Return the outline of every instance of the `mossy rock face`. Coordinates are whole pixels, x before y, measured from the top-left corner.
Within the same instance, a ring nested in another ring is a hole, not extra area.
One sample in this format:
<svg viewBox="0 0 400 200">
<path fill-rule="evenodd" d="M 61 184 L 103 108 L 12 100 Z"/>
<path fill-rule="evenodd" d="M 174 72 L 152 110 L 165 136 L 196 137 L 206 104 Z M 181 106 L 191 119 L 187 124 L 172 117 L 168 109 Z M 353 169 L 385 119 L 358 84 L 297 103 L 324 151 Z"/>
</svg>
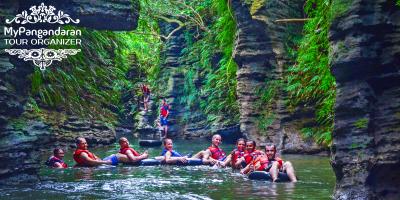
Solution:
<svg viewBox="0 0 400 200">
<path fill-rule="evenodd" d="M 400 77 L 399 73 L 391 70 L 393 66 L 398 66 L 400 62 L 398 51 L 398 41 L 384 39 L 398 36 L 400 21 L 399 22 L 400 10 L 394 1 L 379 0 L 362 2 L 344 1 L 332 1 L 335 5 L 346 9 L 338 9 L 335 17 L 330 28 L 329 39 L 334 51 L 330 64 L 332 73 L 336 80 L 337 92 L 335 108 L 335 126 L 333 134 L 334 146 L 332 153 L 332 165 L 337 177 L 336 187 L 333 195 L 333 199 L 398 199 L 400 195 L 400 186 L 395 182 L 399 180 L 399 174 L 392 171 L 400 166 L 400 141 L 398 140 L 400 123 L 398 115 L 400 111 Z M 386 41 L 384 44 L 378 41 Z M 340 48 L 344 46 L 349 48 Z"/>
<path fill-rule="evenodd" d="M 4 54 L 0 54 L 0 104 L 2 105 L 0 111 L 0 128 L 2 136 L 0 140 L 0 157 L 10 161 L 0 166 L 0 176 L 3 178 L 18 174 L 17 178 L 10 178 L 7 183 L 29 181 L 38 180 L 36 174 L 40 167 L 39 148 L 43 148 L 44 144 L 51 144 L 55 145 L 63 143 L 65 144 L 73 141 L 76 132 L 65 132 L 58 126 L 66 121 L 65 117 L 57 118 L 47 114 L 42 113 L 37 116 L 19 118 L 26 109 L 24 106 L 29 96 L 29 91 L 31 87 L 31 83 L 29 77 L 33 72 L 33 66 L 24 61 L 18 60 Z M 137 27 L 139 15 L 139 0 L 114 0 L 112 1 L 100 0 L 93 1 L 89 0 L 70 0 L 68 1 L 54 1 L 51 5 L 69 15 L 74 19 L 80 19 L 79 26 L 105 30 L 132 30 Z M 1 3 L 2 5 L 0 9 L 1 13 L 11 20 L 13 16 L 18 15 L 20 10 L 28 10 L 30 6 L 35 5 L 32 2 L 40 4 L 40 1 L 28 1 L 18 0 L 16 1 L 6 1 Z M 80 132 L 83 135 L 93 135 L 98 138 L 100 143 L 105 134 L 104 144 L 109 144 L 115 140 L 115 133 L 112 128 L 107 129 L 103 126 L 94 124 L 89 133 L 84 131 Z M 43 121 L 47 122 L 50 125 L 46 125 Z M 107 64 L 107 60 L 104 60 L 104 64 Z M 65 124 L 68 126 L 74 124 Z"/>
<path fill-rule="evenodd" d="M 258 10 L 262 8 L 266 4 L 267 0 L 252 0 L 250 8 L 250 14 L 252 15 L 256 14 Z"/>
<path fill-rule="evenodd" d="M 367 128 L 368 127 L 369 119 L 367 118 L 362 118 L 358 120 L 353 124 L 358 128 L 361 129 Z"/>
</svg>

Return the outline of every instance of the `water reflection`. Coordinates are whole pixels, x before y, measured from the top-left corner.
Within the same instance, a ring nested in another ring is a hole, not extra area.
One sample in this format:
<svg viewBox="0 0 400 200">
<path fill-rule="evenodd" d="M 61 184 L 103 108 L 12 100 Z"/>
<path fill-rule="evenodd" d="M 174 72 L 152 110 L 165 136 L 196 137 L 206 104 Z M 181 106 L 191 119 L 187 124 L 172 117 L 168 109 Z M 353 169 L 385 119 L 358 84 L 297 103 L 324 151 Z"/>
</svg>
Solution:
<svg viewBox="0 0 400 200">
<path fill-rule="evenodd" d="M 93 174 L 95 169 L 93 168 L 77 168 L 77 170 L 75 170 L 74 176 L 76 181 L 83 180 L 89 180 L 93 179 Z"/>
</svg>

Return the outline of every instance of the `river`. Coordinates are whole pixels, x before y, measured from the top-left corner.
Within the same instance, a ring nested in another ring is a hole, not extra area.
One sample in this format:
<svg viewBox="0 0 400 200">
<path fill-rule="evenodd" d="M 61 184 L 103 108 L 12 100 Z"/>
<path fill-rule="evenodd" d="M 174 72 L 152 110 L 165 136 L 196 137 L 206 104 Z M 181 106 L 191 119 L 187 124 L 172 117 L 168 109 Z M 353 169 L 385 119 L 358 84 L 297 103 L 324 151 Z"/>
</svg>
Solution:
<svg viewBox="0 0 400 200">
<path fill-rule="evenodd" d="M 40 170 L 41 183 L 34 185 L 28 185 L 0 187 L 0 199 L 132 199 L 330 199 L 334 189 L 335 179 L 328 157 L 301 155 L 282 155 L 283 160 L 289 160 L 294 164 L 299 180 L 296 184 L 290 183 L 275 183 L 250 180 L 246 177 L 228 168 L 224 169 L 217 169 L 207 166 L 145 166 L 141 167 L 129 166 L 90 168 L 69 168 L 64 170 L 52 169 L 44 167 Z M 176 151 L 184 153 L 194 153 L 208 146 L 208 141 L 202 140 L 180 140 L 173 143 Z M 118 152 L 119 147 L 117 143 L 106 147 L 91 148 L 92 152 L 101 157 Z M 131 146 L 140 151 L 147 149 L 152 157 L 160 154 L 162 148 L 147 148 L 139 147 L 136 140 L 131 139 Z M 73 166 L 72 152 L 68 151 L 64 160 L 71 166 Z M 229 151 L 235 146 L 230 144 L 222 144 L 222 148 Z"/>
</svg>

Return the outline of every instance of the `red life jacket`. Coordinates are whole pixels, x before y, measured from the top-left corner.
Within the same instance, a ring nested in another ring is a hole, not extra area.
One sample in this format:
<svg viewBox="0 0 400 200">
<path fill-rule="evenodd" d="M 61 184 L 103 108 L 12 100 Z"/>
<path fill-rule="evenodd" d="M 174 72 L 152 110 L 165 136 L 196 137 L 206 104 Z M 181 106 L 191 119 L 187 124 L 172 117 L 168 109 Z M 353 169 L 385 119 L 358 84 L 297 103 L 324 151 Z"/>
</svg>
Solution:
<svg viewBox="0 0 400 200">
<path fill-rule="evenodd" d="M 96 160 L 96 158 L 93 153 L 89 152 L 88 150 L 76 149 L 73 155 L 73 158 L 78 165 L 86 165 L 85 161 L 80 157 L 81 152 L 82 153 L 86 153 L 90 159 Z"/>
<path fill-rule="evenodd" d="M 140 156 L 140 154 L 132 148 L 128 147 L 124 148 L 121 148 L 119 152 L 119 153 L 127 155 L 126 151 L 127 152 L 128 150 L 132 150 L 130 151 L 132 152 L 134 156 Z"/>
<path fill-rule="evenodd" d="M 226 155 L 224 151 L 220 148 L 218 147 L 214 147 L 211 146 L 207 148 L 209 149 L 211 153 L 211 157 L 214 159 L 219 160 L 224 158 L 225 156 L 226 158 Z"/>
<path fill-rule="evenodd" d="M 145 84 L 142 88 L 143 93 L 150 93 L 150 90 Z"/>
<path fill-rule="evenodd" d="M 254 160 L 259 156 L 263 154 L 262 152 L 258 150 L 254 150 L 254 151 L 250 153 L 246 152 L 244 156 L 245 157 L 245 161 L 247 165 Z"/>
<path fill-rule="evenodd" d="M 267 156 L 262 156 L 259 158 L 260 166 L 257 170 L 258 171 L 270 171 L 268 170 L 272 167 L 272 163 L 274 162 L 278 162 L 278 167 L 279 169 L 282 168 L 283 164 L 283 160 L 281 158 L 277 157 L 273 158 L 275 159 L 269 160 Z"/>
<path fill-rule="evenodd" d="M 245 154 L 245 152 L 243 151 L 239 151 L 238 149 L 234 149 L 234 151 L 232 157 L 232 163 L 235 164 L 239 158 L 243 157 Z"/>
<path fill-rule="evenodd" d="M 52 156 L 46 161 L 46 165 L 48 165 L 50 167 L 56 167 L 55 163 L 57 163 L 57 162 L 61 164 L 62 166 L 62 168 L 66 168 L 68 167 L 66 163 L 62 160 L 54 156 Z"/>
<path fill-rule="evenodd" d="M 167 104 L 165 104 L 161 106 L 161 114 L 164 118 L 165 117 L 167 116 L 167 112 L 169 109 L 169 105 Z"/>
</svg>

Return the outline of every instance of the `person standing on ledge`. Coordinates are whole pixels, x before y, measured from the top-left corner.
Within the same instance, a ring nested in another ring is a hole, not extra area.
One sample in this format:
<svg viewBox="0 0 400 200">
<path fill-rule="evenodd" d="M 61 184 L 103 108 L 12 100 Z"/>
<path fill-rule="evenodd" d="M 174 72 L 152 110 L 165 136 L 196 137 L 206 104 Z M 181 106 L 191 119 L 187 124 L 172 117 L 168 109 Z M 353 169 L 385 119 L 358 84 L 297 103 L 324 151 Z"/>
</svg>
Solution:
<svg viewBox="0 0 400 200">
<path fill-rule="evenodd" d="M 81 137 L 77 137 L 76 140 L 77 149 L 75 151 L 73 155 L 73 158 L 77 164 L 77 166 L 84 166 L 89 167 L 98 166 L 104 164 L 112 165 L 112 161 L 110 160 L 104 161 L 99 158 L 88 150 L 88 145 L 85 138 Z"/>
<path fill-rule="evenodd" d="M 66 168 L 68 167 L 66 163 L 62 160 L 64 156 L 64 151 L 60 148 L 55 148 L 53 151 L 53 156 L 52 156 L 47 160 L 45 164 L 50 167 L 55 168 Z"/>
<path fill-rule="evenodd" d="M 148 105 L 150 97 L 150 94 L 151 92 L 149 88 L 146 84 L 141 84 L 141 90 L 143 94 L 143 98 L 144 110 L 147 111 L 148 109 Z"/>
<path fill-rule="evenodd" d="M 168 121 L 167 119 L 169 115 L 169 111 L 170 107 L 167 103 L 165 99 L 162 99 L 162 103 L 160 111 L 160 123 L 163 129 L 163 133 L 162 137 L 165 138 L 167 138 L 168 126 Z"/>
</svg>

